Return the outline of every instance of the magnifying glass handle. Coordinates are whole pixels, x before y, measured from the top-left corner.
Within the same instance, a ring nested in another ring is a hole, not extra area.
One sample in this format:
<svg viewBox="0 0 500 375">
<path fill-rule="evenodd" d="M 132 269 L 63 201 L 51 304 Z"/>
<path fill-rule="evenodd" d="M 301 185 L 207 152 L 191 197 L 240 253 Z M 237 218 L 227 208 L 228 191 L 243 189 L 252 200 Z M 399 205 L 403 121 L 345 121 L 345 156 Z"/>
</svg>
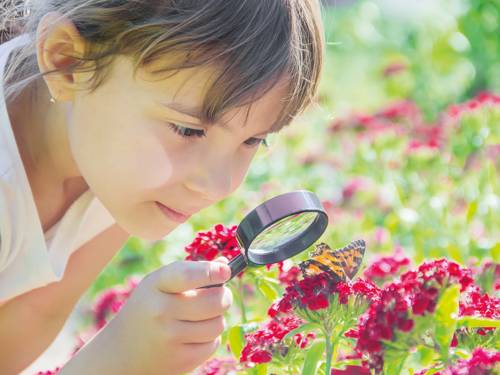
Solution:
<svg viewBox="0 0 500 375">
<path fill-rule="evenodd" d="M 227 281 L 231 280 L 234 277 L 240 273 L 247 267 L 247 263 L 245 257 L 241 254 L 231 260 L 228 264 L 228 265 L 231 269 L 231 276 Z M 202 287 L 200 288 L 209 288 L 222 286 L 224 284 L 213 284 L 215 285 L 210 285 Z"/>
</svg>

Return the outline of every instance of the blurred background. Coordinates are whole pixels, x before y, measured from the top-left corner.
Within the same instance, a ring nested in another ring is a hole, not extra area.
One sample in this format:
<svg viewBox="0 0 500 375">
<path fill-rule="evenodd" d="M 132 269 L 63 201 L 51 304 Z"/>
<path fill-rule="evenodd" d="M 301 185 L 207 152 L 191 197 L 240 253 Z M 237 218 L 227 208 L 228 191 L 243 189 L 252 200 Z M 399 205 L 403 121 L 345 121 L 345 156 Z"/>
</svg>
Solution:
<svg viewBox="0 0 500 375">
<path fill-rule="evenodd" d="M 417 264 L 424 259 L 443 257 L 474 267 L 487 260 L 500 261 L 500 199 L 499 195 L 500 137 L 500 2 L 496 0 L 393 0 L 365 1 L 331 0 L 322 2 L 327 44 L 326 61 L 317 103 L 287 128 L 269 140 L 270 146 L 260 150 L 243 185 L 231 197 L 197 214 L 163 240 L 153 243 L 132 237 L 87 292 L 56 342 L 26 373 L 52 368 L 64 362 L 75 344 L 77 334 L 90 325 L 92 320 L 91 307 L 98 295 L 107 289 L 123 285 L 132 274 L 140 277 L 169 262 L 187 257 L 184 249 L 200 231 L 206 231 L 219 223 L 229 226 L 238 223 L 250 209 L 270 197 L 290 190 L 307 189 L 317 192 L 329 213 L 330 225 L 322 239 L 336 249 L 359 237 L 368 242 L 364 263 L 381 254 L 403 253 Z M 256 321 L 265 316 L 271 298 L 268 292 L 247 311 L 247 319 Z M 235 307 L 228 324 L 240 321 L 240 311 Z M 250 299 L 257 292 L 247 288 Z M 295 261 L 303 260 L 308 255 L 300 254 Z M 244 277 L 252 278 L 255 274 L 247 273 Z M 273 284 L 277 296 L 280 290 Z"/>
</svg>

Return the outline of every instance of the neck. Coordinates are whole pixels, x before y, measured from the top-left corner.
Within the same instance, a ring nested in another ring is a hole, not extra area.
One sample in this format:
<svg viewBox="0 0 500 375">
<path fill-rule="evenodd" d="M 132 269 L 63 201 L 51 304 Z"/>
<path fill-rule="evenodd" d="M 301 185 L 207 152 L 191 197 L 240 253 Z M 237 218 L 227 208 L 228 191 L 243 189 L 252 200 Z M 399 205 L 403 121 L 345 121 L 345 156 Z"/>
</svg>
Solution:
<svg viewBox="0 0 500 375">
<path fill-rule="evenodd" d="M 37 188 L 32 189 L 48 190 L 61 193 L 68 198 L 79 195 L 88 188 L 72 156 L 68 135 L 68 121 L 71 110 L 71 103 L 65 102 L 50 103 L 50 94 L 43 79 L 39 79 L 29 86 L 11 103 L 7 103 L 13 129 L 23 162 L 31 185 Z"/>
</svg>

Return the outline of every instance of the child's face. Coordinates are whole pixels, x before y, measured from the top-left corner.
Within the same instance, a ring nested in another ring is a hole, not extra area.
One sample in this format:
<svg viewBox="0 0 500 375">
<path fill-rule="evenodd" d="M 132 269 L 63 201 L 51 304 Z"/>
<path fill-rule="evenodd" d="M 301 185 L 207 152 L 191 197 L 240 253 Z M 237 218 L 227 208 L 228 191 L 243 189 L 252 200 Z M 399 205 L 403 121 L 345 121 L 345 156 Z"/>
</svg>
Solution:
<svg viewBox="0 0 500 375">
<path fill-rule="evenodd" d="M 157 81 L 149 80 L 146 71 L 140 71 L 134 81 L 131 61 L 124 57 L 117 57 L 108 80 L 93 93 L 80 93 L 76 95 L 68 130 L 69 141 L 74 158 L 82 175 L 90 187 L 123 228 L 133 235 L 152 240 L 160 239 L 180 224 L 169 218 L 158 207 L 156 202 L 160 202 L 176 211 L 190 215 L 224 198 L 240 185 L 262 140 L 277 118 L 285 92 L 284 85 L 278 85 L 251 106 L 246 125 L 245 120 L 248 106 L 232 109 L 222 120 L 227 122 L 227 130 L 220 123 L 204 126 L 194 117 L 181 113 L 181 108 L 200 108 L 211 71 L 199 68 L 182 70 L 172 76 Z M 169 123 L 179 126 L 177 130 L 188 137 L 177 134 Z M 162 104 L 170 104 L 170 109 Z M 178 110 L 173 109 L 175 103 Z"/>
</svg>

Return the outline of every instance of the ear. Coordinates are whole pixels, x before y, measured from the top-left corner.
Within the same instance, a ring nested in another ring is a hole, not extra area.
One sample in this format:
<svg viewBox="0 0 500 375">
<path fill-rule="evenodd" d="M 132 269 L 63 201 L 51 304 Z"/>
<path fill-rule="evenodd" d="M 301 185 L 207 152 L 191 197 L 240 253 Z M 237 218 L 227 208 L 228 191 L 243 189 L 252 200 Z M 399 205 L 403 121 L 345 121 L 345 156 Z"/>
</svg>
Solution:
<svg viewBox="0 0 500 375">
<path fill-rule="evenodd" d="M 38 25 L 36 38 L 37 60 L 40 72 L 59 71 L 43 76 L 51 95 L 58 101 L 73 101 L 76 90 L 86 74 L 65 73 L 63 70 L 78 59 L 74 58 L 83 56 L 85 43 L 72 21 L 57 12 L 49 12 L 43 16 Z"/>
</svg>

